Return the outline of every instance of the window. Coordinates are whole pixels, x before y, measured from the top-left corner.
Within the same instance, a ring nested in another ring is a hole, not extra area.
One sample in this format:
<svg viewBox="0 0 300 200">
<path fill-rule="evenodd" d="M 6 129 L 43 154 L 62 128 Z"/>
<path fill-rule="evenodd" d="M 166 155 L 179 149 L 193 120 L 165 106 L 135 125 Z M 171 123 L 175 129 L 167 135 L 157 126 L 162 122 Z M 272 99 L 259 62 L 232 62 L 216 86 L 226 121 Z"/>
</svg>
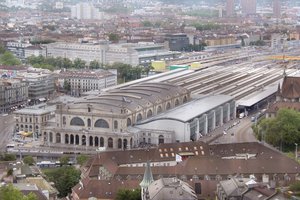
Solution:
<svg viewBox="0 0 300 200">
<path fill-rule="evenodd" d="M 63 116 L 63 125 L 66 125 L 66 118 L 67 117 Z"/>
<path fill-rule="evenodd" d="M 139 113 L 137 116 L 136 122 L 137 121 L 138 122 L 142 120 L 142 115 Z"/>
<path fill-rule="evenodd" d="M 162 107 L 160 106 L 158 106 L 157 110 L 157 114 L 158 114 L 162 112 Z"/>
<path fill-rule="evenodd" d="M 147 118 L 152 116 L 153 112 L 152 114 L 152 110 L 149 110 L 147 113 Z"/>
<path fill-rule="evenodd" d="M 108 148 L 113 148 L 113 139 L 112 138 L 108 138 Z"/>
<path fill-rule="evenodd" d="M 91 127 L 91 119 L 88 119 L 87 121 L 88 127 Z"/>
<path fill-rule="evenodd" d="M 116 119 L 114 122 L 114 129 L 118 129 L 118 121 Z"/>
<path fill-rule="evenodd" d="M 98 119 L 95 123 L 94 127 L 95 125 L 95 127 L 104 128 L 109 128 L 109 126 L 108 122 L 103 119 Z"/>
<path fill-rule="evenodd" d="M 131 119 L 129 118 L 127 118 L 127 127 L 130 126 L 131 126 Z"/>
<path fill-rule="evenodd" d="M 177 98 L 175 101 L 175 106 L 178 106 L 179 104 L 179 100 Z"/>
<path fill-rule="evenodd" d="M 159 142 L 157 143 L 162 144 L 164 143 L 164 136 L 163 135 L 159 135 Z"/>
<path fill-rule="evenodd" d="M 75 117 L 71 120 L 70 125 L 79 126 L 84 126 L 85 125 L 83 120 L 82 119 L 78 117 Z"/>
<path fill-rule="evenodd" d="M 171 108 L 171 104 L 168 102 L 166 106 L 166 110 L 169 110 Z"/>
</svg>

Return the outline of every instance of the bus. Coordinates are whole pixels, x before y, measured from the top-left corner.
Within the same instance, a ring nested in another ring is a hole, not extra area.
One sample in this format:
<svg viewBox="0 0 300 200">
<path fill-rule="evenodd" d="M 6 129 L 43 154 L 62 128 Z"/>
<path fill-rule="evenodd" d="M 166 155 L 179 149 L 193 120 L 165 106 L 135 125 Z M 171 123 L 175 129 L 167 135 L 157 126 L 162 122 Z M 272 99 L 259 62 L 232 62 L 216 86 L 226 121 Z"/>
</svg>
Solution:
<svg viewBox="0 0 300 200">
<path fill-rule="evenodd" d="M 6 147 L 6 151 L 8 151 L 12 149 L 14 149 L 15 145 L 16 144 L 10 143 L 12 144 L 7 144 Z"/>
</svg>

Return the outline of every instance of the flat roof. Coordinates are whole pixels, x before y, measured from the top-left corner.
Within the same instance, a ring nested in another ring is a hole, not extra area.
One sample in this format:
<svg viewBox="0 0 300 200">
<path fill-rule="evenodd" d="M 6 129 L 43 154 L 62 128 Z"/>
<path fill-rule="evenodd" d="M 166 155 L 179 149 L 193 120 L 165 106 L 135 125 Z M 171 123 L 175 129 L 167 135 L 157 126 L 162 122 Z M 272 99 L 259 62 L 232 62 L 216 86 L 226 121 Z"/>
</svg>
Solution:
<svg viewBox="0 0 300 200">
<path fill-rule="evenodd" d="M 49 106 L 46 104 L 41 104 L 37 105 L 29 107 L 24 108 L 13 112 L 15 114 L 19 114 L 36 115 L 40 115 L 45 114 L 50 112 L 54 112 L 56 108 L 56 105 Z"/>
<path fill-rule="evenodd" d="M 234 99 L 232 96 L 226 95 L 211 95 L 209 96 L 205 96 L 198 99 L 195 99 L 189 102 L 171 110 L 143 121 L 139 124 L 141 124 L 161 119 L 171 119 L 183 122 L 187 122 L 193 119 L 198 116 L 203 114 L 221 105 L 233 100 Z"/>
<path fill-rule="evenodd" d="M 241 99 L 237 102 L 237 106 L 250 107 L 263 100 L 277 92 L 279 82 L 281 86 L 281 81 L 278 81 L 261 91 L 259 91 L 255 93 L 253 93 Z"/>
</svg>

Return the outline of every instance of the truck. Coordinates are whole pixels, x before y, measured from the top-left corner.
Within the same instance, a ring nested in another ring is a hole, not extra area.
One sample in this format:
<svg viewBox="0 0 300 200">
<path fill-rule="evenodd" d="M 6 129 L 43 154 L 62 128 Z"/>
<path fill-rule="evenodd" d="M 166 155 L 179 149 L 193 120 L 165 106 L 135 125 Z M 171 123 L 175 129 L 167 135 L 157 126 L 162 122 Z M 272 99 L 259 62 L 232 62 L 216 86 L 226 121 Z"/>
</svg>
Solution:
<svg viewBox="0 0 300 200">
<path fill-rule="evenodd" d="M 245 117 L 245 113 L 243 112 L 239 114 L 239 119 L 241 119 Z"/>
</svg>

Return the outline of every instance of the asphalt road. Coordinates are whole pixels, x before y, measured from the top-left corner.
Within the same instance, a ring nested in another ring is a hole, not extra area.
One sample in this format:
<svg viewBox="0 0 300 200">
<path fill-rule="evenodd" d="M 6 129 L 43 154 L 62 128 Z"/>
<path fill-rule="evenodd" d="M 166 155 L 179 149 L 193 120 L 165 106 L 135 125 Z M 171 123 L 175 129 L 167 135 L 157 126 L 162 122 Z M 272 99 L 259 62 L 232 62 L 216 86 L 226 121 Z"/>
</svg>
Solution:
<svg viewBox="0 0 300 200">
<path fill-rule="evenodd" d="M 6 145 L 8 144 L 9 140 L 12 136 L 14 128 L 14 120 L 13 115 L 8 115 L 6 116 L 0 115 L 0 152 L 4 152 L 6 149 Z"/>
<path fill-rule="evenodd" d="M 222 127 L 218 134 L 221 134 L 221 137 L 219 137 L 212 142 L 211 141 L 212 144 L 225 143 L 236 143 L 249 142 L 253 142 L 257 141 L 257 140 L 254 135 L 251 127 L 252 125 L 252 123 L 250 117 L 245 118 L 241 119 L 236 119 L 231 122 L 227 124 Z M 229 126 L 233 126 L 227 130 L 225 135 L 223 132 L 226 128 L 231 127 Z"/>
</svg>

